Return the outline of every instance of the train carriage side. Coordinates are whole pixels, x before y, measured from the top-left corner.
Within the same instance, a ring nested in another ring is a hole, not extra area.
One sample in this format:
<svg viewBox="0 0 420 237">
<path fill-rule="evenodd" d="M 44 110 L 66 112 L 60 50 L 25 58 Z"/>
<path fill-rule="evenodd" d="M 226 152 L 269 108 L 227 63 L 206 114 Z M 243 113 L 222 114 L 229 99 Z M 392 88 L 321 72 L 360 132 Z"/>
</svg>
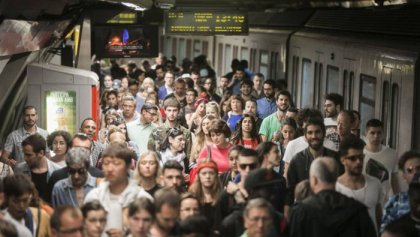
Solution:
<svg viewBox="0 0 420 237">
<path fill-rule="evenodd" d="M 336 92 L 344 95 L 346 109 L 354 109 L 360 111 L 362 117 L 361 125 L 362 133 L 368 119 L 377 118 L 383 120 L 385 127 L 385 136 L 384 143 L 396 149 L 400 154 L 413 147 L 418 147 L 418 144 L 414 144 L 415 128 L 415 104 L 415 67 L 418 55 L 418 45 L 410 40 L 405 41 L 382 38 L 367 38 L 353 37 L 349 35 L 340 36 L 336 34 L 302 31 L 293 35 L 290 42 L 289 67 L 289 87 L 297 100 L 297 105 L 301 107 L 312 106 L 322 109 L 325 93 Z"/>
</svg>

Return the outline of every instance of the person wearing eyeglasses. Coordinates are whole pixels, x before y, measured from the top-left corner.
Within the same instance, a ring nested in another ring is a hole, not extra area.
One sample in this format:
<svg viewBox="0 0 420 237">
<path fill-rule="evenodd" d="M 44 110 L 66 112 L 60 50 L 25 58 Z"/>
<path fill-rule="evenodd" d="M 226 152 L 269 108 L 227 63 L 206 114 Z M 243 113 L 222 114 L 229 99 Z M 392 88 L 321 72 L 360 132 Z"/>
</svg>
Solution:
<svg viewBox="0 0 420 237">
<path fill-rule="evenodd" d="M 363 161 L 365 156 L 363 153 L 363 149 L 365 144 L 360 138 L 350 137 L 346 137 L 341 141 L 340 148 L 340 160 L 345 169 L 345 173 L 338 177 L 336 184 L 336 191 L 337 191 L 362 203 L 368 207 L 369 216 L 370 216 L 377 230 L 378 230 L 382 214 L 382 209 L 381 202 L 383 199 L 384 194 L 380 181 L 376 178 L 362 173 L 363 169 Z"/>
<path fill-rule="evenodd" d="M 185 147 L 185 143 L 184 136 L 182 130 L 180 130 L 176 128 L 172 128 L 168 130 L 168 133 L 159 153 L 160 153 L 160 166 L 163 167 L 163 166 L 166 162 L 170 160 L 174 160 L 180 163 L 180 164 L 183 168 L 184 171 L 185 169 L 185 159 L 187 159 L 184 151 Z"/>
<path fill-rule="evenodd" d="M 54 237 L 82 237 L 84 228 L 83 223 L 83 216 L 81 212 L 78 208 L 72 206 L 64 205 L 65 206 L 60 206 L 55 209 L 53 214 L 50 219 L 51 231 L 51 236 Z"/>
<path fill-rule="evenodd" d="M 272 232 L 273 222 L 273 208 L 271 204 L 262 198 L 257 198 L 252 200 L 246 205 L 243 216 L 244 218 L 244 226 L 246 230 L 240 237 L 260 237 L 273 236 L 269 233 Z"/>
<path fill-rule="evenodd" d="M 88 173 L 88 169 L 90 165 L 89 160 L 89 153 L 86 149 L 78 147 L 74 147 L 76 148 L 71 148 L 66 156 L 66 162 L 68 169 L 68 178 L 58 181 L 54 186 L 52 193 L 52 204 L 54 208 L 61 205 L 70 205 L 76 207 L 81 207 L 83 203 L 84 198 L 92 189 L 96 187 L 97 180 Z"/>
<path fill-rule="evenodd" d="M 339 157 L 337 152 L 331 150 L 324 146 L 325 132 L 325 126 L 323 120 L 317 117 L 312 117 L 307 120 L 304 129 L 304 136 L 309 146 L 309 147 L 297 153 L 292 159 L 289 164 L 286 175 L 287 177 L 287 186 L 286 203 L 284 212 L 287 217 L 289 209 L 295 201 L 294 195 L 294 191 L 297 184 L 301 181 L 309 178 L 309 168 L 312 162 L 319 157 L 330 157 L 338 162 L 339 162 Z M 340 165 L 339 170 L 340 174 L 343 174 L 343 169 Z"/>
<path fill-rule="evenodd" d="M 388 224 L 406 214 L 410 211 L 410 205 L 408 195 L 409 194 L 405 191 L 392 195 L 388 200 L 383 209 L 383 213 L 380 230 L 382 232 Z M 405 152 L 399 159 L 398 166 L 402 172 L 402 176 L 408 185 L 413 181 L 415 175 L 420 173 L 420 153 L 414 150 L 410 150 Z"/>
</svg>

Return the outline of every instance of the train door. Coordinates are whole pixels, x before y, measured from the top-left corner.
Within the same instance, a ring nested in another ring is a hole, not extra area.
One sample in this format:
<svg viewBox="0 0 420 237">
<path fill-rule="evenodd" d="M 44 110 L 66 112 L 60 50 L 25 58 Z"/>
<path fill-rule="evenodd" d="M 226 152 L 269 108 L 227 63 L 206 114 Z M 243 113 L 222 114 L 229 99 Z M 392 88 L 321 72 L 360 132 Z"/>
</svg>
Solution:
<svg viewBox="0 0 420 237">
<path fill-rule="evenodd" d="M 292 49 L 294 51 L 289 54 L 293 55 L 291 59 L 291 64 L 289 76 L 290 79 L 289 84 L 290 91 L 292 95 L 292 97 L 295 103 L 299 103 L 301 102 L 297 101 L 298 95 L 299 80 L 300 56 L 300 48 L 296 47 Z"/>
<path fill-rule="evenodd" d="M 391 148 L 396 149 L 398 144 L 397 137 L 398 139 L 398 118 L 399 112 L 400 90 L 401 86 L 402 76 L 401 70 L 394 68 L 387 67 L 383 67 L 381 75 L 382 75 L 382 90 L 381 97 L 382 95 L 381 115 L 381 119 L 384 125 L 384 138 L 383 143 Z"/>
<path fill-rule="evenodd" d="M 343 80 L 342 93 L 344 101 L 344 109 L 351 110 L 353 110 L 354 106 L 354 99 L 356 95 L 354 88 L 356 68 L 357 61 L 353 59 L 345 58 L 343 61 Z"/>
</svg>

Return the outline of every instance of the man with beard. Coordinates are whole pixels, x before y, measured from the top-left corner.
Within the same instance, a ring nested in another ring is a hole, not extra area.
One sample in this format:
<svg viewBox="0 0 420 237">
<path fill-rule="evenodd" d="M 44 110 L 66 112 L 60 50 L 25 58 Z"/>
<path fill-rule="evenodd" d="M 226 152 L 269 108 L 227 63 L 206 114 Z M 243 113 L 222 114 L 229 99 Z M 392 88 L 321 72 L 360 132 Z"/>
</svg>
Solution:
<svg viewBox="0 0 420 237">
<path fill-rule="evenodd" d="M 159 151 L 161 148 L 161 146 L 165 139 L 169 129 L 173 128 L 177 128 L 183 131 L 185 143 L 185 149 L 186 157 L 189 157 L 191 150 L 191 132 L 186 128 L 181 125 L 178 120 L 178 117 L 180 109 L 180 105 L 178 101 L 174 98 L 169 98 L 164 101 L 164 107 L 166 116 L 166 120 L 163 126 L 157 128 L 153 130 L 149 138 L 148 143 L 148 149 L 154 151 Z M 183 167 L 189 167 L 187 165 Z"/>
<path fill-rule="evenodd" d="M 38 115 L 35 107 L 30 105 L 24 107 L 23 112 L 23 127 L 16 130 L 9 134 L 4 145 L 4 149 L 1 157 L 1 161 L 9 165 L 13 166 L 17 163 L 24 162 L 24 155 L 21 144 L 23 140 L 29 136 L 37 133 L 41 135 L 45 139 L 47 139 L 48 133 L 46 130 L 39 128 L 36 124 L 38 120 Z"/>
<path fill-rule="evenodd" d="M 337 128 L 337 118 L 338 114 L 343 108 L 343 97 L 340 95 L 336 93 L 331 93 L 326 95 L 325 99 L 324 108 L 324 113 L 325 117 L 324 119 L 324 123 L 326 127 L 326 135 L 330 134 L 331 133 L 336 132 Z"/>
<path fill-rule="evenodd" d="M 182 78 L 178 78 L 177 80 L 176 78 L 174 85 L 174 89 L 173 93 L 167 95 L 165 98 L 166 99 L 170 97 L 175 97 L 180 104 L 180 107 L 183 108 L 187 105 L 186 92 L 186 81 Z M 184 116 L 184 109 L 182 109 L 180 112 L 179 116 Z"/>
<path fill-rule="evenodd" d="M 361 139 L 353 137 L 346 137 L 342 142 L 340 146 L 340 162 L 344 165 L 345 171 L 343 175 L 339 176 L 336 185 L 336 191 L 337 191 L 362 203 L 367 206 L 370 217 L 375 224 L 376 229 L 378 229 L 382 214 L 381 205 L 381 200 L 383 200 L 383 195 L 382 186 L 378 179 L 362 173 L 363 169 L 363 162 L 364 158 L 363 149 L 365 145 Z"/>
<path fill-rule="evenodd" d="M 275 91 L 274 89 L 276 85 L 275 81 L 271 79 L 269 79 L 263 82 L 263 91 L 264 97 L 257 100 L 257 114 L 259 118 L 263 119 L 272 114 L 275 113 L 277 108 L 275 98 Z"/>
<path fill-rule="evenodd" d="M 159 190 L 155 193 L 155 200 L 156 218 L 154 223 L 150 231 L 151 235 L 155 237 L 161 237 L 178 236 L 179 232 L 179 226 L 177 222 L 179 211 L 180 203 L 180 199 L 179 194 L 172 190 L 164 188 Z"/>
<path fill-rule="evenodd" d="M 291 93 L 285 90 L 282 90 L 277 93 L 275 97 L 276 99 L 277 108 L 277 112 L 274 113 L 265 118 L 264 119 L 261 125 L 259 133 L 263 142 L 267 141 L 271 141 L 273 134 L 281 129 L 281 123 L 285 118 L 288 107 L 289 108 L 291 101 Z"/>
<path fill-rule="evenodd" d="M 309 118 L 305 125 L 304 130 L 304 136 L 308 143 L 309 147 L 302 151 L 296 154 L 292 159 L 289 164 L 287 172 L 287 191 L 285 211 L 285 215 L 288 216 L 289 207 L 294 203 L 294 194 L 295 186 L 301 181 L 309 178 L 309 170 L 310 166 L 314 159 L 321 157 L 330 157 L 338 162 L 338 153 L 323 146 L 323 142 L 325 137 L 325 126 L 322 120 L 318 118 Z M 339 172 L 342 173 L 342 167 Z"/>
<path fill-rule="evenodd" d="M 61 167 L 55 163 L 46 158 L 46 141 L 40 134 L 35 134 L 28 137 L 22 141 L 22 145 L 24 156 L 25 162 L 20 163 L 16 166 L 14 170 L 16 174 L 22 173 L 30 177 L 36 188 L 40 196 L 44 201 L 49 202 L 51 197 L 50 193 L 48 191 L 48 181 L 54 171 L 61 169 Z"/>
<path fill-rule="evenodd" d="M 173 72 L 169 71 L 168 70 L 165 74 L 164 79 L 165 83 L 160 88 L 159 86 L 158 95 L 159 100 L 163 101 L 167 95 L 168 95 L 174 92 L 174 78 L 175 76 Z"/>
</svg>

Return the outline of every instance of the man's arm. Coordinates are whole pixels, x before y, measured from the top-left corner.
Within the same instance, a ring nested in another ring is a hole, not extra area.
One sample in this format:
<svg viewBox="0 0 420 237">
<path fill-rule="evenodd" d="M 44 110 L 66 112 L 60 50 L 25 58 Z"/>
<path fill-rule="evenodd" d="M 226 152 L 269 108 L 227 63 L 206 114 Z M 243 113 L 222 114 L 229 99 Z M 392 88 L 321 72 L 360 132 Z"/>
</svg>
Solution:
<svg viewBox="0 0 420 237">
<path fill-rule="evenodd" d="M 399 177 L 398 172 L 393 172 L 391 175 L 391 187 L 394 194 L 396 194 L 400 192 L 401 191 L 400 189 L 398 177 Z"/>
</svg>

